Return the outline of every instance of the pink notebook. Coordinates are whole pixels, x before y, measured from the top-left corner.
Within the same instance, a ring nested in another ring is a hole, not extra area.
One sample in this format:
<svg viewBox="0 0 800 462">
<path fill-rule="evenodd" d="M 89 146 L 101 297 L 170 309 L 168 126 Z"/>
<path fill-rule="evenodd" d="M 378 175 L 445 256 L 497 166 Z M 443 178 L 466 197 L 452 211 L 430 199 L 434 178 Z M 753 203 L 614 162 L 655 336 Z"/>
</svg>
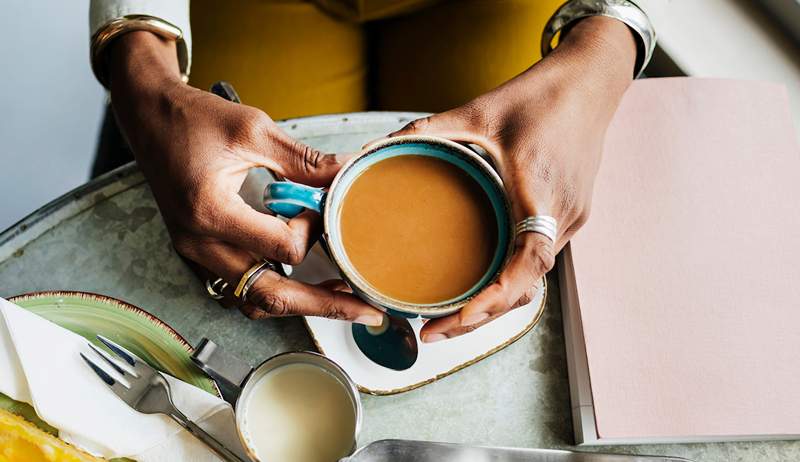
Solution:
<svg viewBox="0 0 800 462">
<path fill-rule="evenodd" d="M 637 81 L 628 91 L 608 131 L 603 162 L 596 184 L 591 217 L 562 255 L 559 265 L 574 423 L 578 444 L 608 444 L 800 438 L 800 154 L 785 91 L 780 85 L 729 80 L 672 78 Z"/>
</svg>

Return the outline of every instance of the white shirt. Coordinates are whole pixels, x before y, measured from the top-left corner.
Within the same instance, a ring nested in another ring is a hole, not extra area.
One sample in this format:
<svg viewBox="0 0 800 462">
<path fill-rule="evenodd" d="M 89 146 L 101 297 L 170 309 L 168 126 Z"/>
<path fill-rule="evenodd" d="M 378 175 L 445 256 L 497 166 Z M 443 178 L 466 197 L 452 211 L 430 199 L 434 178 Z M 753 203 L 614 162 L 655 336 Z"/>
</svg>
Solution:
<svg viewBox="0 0 800 462">
<path fill-rule="evenodd" d="M 170 23 L 181 30 L 186 49 L 186 55 L 189 60 L 189 65 L 186 70 L 187 75 L 191 61 L 191 37 L 189 0 L 91 0 L 89 16 L 90 30 L 90 37 L 94 36 L 96 32 L 112 21 L 128 15 L 141 15 L 150 16 Z"/>
</svg>

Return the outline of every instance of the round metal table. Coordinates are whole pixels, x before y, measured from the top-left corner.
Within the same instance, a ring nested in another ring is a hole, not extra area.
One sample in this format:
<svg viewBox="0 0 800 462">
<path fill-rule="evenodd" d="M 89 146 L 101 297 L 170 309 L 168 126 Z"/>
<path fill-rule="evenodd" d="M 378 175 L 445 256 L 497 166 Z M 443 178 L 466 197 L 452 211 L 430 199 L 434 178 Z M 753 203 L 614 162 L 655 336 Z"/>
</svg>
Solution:
<svg viewBox="0 0 800 462">
<path fill-rule="evenodd" d="M 206 296 L 204 288 L 174 252 L 146 181 L 134 165 L 127 165 L 62 196 L 0 234 L 0 296 L 6 297 L 27 292 L 50 290 L 80 290 L 110 295 L 148 310 L 172 326 L 193 344 L 205 335 L 242 358 L 254 364 L 280 351 L 313 349 L 313 345 L 300 319 L 249 320 L 234 310 L 224 310 Z M 416 390 L 393 396 L 362 396 L 366 415 L 359 445 L 386 438 L 403 438 L 517 447 L 568 448 L 573 443 L 567 375 L 557 280 L 550 276 L 549 298 L 542 321 L 526 336 L 500 352 L 461 371 Z M 368 141 L 396 129 L 422 114 L 408 113 L 360 113 L 294 119 L 279 123 L 291 135 L 322 150 L 333 152 L 355 152 Z M 635 446 L 604 448 L 612 451 L 681 456 L 698 461 L 777 461 L 800 460 L 800 442 L 774 442 Z"/>
</svg>

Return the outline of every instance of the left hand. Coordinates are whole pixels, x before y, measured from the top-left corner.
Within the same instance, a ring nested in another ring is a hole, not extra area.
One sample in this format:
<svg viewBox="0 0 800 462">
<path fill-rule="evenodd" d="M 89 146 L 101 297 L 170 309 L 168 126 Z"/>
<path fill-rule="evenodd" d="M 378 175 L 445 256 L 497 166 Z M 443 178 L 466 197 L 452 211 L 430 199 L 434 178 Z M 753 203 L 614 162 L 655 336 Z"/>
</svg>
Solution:
<svg viewBox="0 0 800 462">
<path fill-rule="evenodd" d="M 555 243 L 541 234 L 527 232 L 517 237 L 514 255 L 496 281 L 484 289 L 458 313 L 426 322 L 421 334 L 423 342 L 434 342 L 466 333 L 532 300 L 544 275 L 553 267 L 555 256 L 588 218 L 594 181 L 599 166 L 606 129 L 624 92 L 632 80 L 636 51 L 633 36 L 624 24 L 614 19 L 595 17 L 580 21 L 550 55 L 522 74 L 494 90 L 456 109 L 414 121 L 392 135 L 427 134 L 480 145 L 491 155 L 503 179 L 512 207 L 515 223 L 529 216 L 550 215 L 558 221 L 558 237 Z"/>
</svg>

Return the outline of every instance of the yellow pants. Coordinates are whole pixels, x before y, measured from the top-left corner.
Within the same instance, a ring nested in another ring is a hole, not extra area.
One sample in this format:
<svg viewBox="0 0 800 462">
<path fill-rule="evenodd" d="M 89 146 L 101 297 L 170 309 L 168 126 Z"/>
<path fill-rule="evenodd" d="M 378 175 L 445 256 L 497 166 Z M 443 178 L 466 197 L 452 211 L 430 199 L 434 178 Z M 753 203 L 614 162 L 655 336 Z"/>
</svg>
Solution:
<svg viewBox="0 0 800 462">
<path fill-rule="evenodd" d="M 313 3 L 297 0 L 192 0 L 193 64 L 190 84 L 206 90 L 216 80 L 227 80 L 233 84 L 245 103 L 262 109 L 275 119 L 317 114 L 371 110 L 406 110 L 438 112 L 457 106 L 519 74 L 540 58 L 539 43 L 543 26 L 562 0 L 472 0 L 420 1 L 420 7 L 409 13 L 364 23 L 337 17 Z"/>
</svg>

